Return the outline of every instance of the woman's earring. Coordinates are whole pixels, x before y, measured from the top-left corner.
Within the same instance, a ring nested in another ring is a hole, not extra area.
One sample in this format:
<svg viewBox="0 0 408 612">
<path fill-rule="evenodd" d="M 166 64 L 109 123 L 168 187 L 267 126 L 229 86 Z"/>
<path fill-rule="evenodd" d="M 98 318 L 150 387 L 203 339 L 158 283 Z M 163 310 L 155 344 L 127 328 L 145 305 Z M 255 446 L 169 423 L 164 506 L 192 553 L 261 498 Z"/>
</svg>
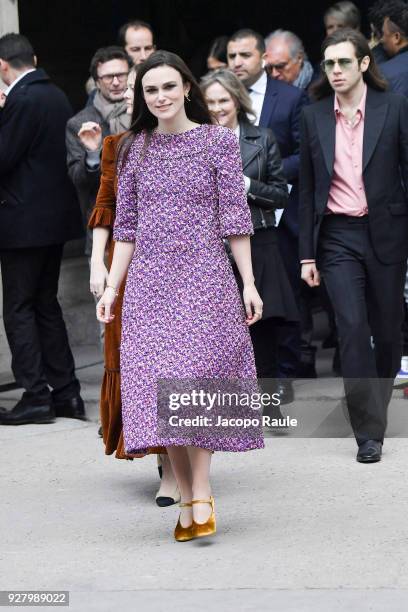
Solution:
<svg viewBox="0 0 408 612">
<path fill-rule="evenodd" d="M 188 92 L 185 94 L 185 97 L 188 102 L 190 102 L 190 100 Z"/>
</svg>

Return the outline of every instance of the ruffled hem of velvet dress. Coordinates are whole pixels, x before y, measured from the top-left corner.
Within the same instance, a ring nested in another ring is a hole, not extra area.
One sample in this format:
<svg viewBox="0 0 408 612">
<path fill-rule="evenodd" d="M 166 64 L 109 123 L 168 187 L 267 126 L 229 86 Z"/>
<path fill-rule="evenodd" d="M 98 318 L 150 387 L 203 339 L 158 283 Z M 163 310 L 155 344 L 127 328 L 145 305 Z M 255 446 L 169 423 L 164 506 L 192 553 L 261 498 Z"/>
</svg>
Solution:
<svg viewBox="0 0 408 612">
<path fill-rule="evenodd" d="M 105 368 L 102 384 L 100 398 L 100 413 L 102 429 L 102 435 L 105 446 L 105 454 L 110 455 L 114 453 L 116 458 L 131 460 L 135 458 L 141 458 L 148 454 L 166 454 L 167 450 L 163 447 L 153 447 L 134 453 L 129 454 L 125 452 L 123 432 L 121 406 L 120 375 L 119 370 L 114 370 Z M 88 228 L 93 228 L 102 226 L 112 228 L 115 220 L 115 215 L 113 210 L 100 207 L 95 207 L 93 210 L 88 222 Z M 113 256 L 110 248 L 109 259 Z M 120 324 L 117 319 L 116 324 Z M 120 291 L 123 292 L 123 286 Z"/>
<path fill-rule="evenodd" d="M 100 400 L 100 411 L 103 439 L 105 446 L 105 454 L 110 455 L 116 452 L 115 457 L 119 459 L 128 459 L 141 458 L 148 454 L 166 454 L 166 449 L 160 446 L 143 449 L 139 452 L 131 453 L 126 453 L 124 445 L 122 419 L 120 397 L 120 373 L 117 371 L 105 370 L 102 384 Z"/>
<path fill-rule="evenodd" d="M 88 228 L 92 229 L 99 226 L 108 227 L 112 228 L 114 223 L 115 218 L 115 214 L 113 210 L 105 208 L 95 207 L 92 212 L 88 222 Z"/>
</svg>

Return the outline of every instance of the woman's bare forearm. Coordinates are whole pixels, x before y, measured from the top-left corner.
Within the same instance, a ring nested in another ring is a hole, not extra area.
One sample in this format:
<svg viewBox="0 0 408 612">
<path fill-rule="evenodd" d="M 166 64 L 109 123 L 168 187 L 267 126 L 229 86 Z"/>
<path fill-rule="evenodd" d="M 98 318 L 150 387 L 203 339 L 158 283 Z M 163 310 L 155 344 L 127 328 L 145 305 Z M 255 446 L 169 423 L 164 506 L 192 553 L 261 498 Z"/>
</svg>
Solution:
<svg viewBox="0 0 408 612">
<path fill-rule="evenodd" d="M 104 256 L 108 239 L 110 232 L 109 228 L 101 226 L 93 228 L 93 242 L 92 247 L 91 262 L 99 263 L 104 261 Z"/>
<path fill-rule="evenodd" d="M 238 235 L 236 236 L 229 236 L 228 239 L 230 247 L 244 286 L 254 285 L 254 278 L 252 266 L 250 240 L 250 235 Z"/>
<path fill-rule="evenodd" d="M 107 285 L 116 289 L 117 291 L 127 272 L 130 263 L 132 259 L 135 247 L 135 242 L 125 242 L 117 241 L 115 246 L 113 259 L 108 278 Z"/>
</svg>

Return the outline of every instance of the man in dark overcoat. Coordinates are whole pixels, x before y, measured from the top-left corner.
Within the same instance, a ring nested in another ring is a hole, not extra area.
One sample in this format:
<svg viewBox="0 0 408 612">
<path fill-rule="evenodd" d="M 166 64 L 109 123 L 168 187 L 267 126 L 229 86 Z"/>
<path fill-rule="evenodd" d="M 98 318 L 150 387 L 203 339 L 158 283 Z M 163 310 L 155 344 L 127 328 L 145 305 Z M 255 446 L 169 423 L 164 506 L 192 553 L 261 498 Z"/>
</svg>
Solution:
<svg viewBox="0 0 408 612">
<path fill-rule="evenodd" d="M 8 34 L 0 38 L 0 75 L 7 87 L 1 99 L 0 126 L 0 255 L 3 289 L 3 309 L 4 325 L 12 356 L 12 368 L 16 381 L 25 391 L 13 410 L 0 412 L 0 425 L 52 422 L 57 415 L 85 419 L 85 413 L 66 330 L 57 296 L 58 284 L 63 246 L 66 241 L 80 237 L 83 232 L 81 215 L 75 192 L 68 176 L 66 167 L 65 126 L 72 113 L 70 105 L 64 93 L 51 82 L 44 70 L 36 68 L 36 60 L 31 44 L 23 35 Z"/>
</svg>

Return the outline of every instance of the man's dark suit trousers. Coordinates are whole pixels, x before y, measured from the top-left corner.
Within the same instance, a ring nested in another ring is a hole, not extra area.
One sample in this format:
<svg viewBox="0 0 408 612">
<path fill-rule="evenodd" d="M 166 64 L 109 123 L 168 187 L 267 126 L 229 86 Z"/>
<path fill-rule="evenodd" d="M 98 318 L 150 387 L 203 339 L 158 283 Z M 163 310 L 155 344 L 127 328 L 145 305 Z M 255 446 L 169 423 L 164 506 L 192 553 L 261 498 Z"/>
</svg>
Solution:
<svg viewBox="0 0 408 612">
<path fill-rule="evenodd" d="M 58 286 L 63 244 L 43 247 L 14 249 L 0 251 L 3 291 L 3 315 L 5 328 L 12 356 L 12 370 L 18 384 L 26 390 L 23 397 L 27 402 L 34 403 L 50 402 L 49 384 L 53 389 L 53 395 L 56 400 L 64 400 L 72 397 L 79 392 L 79 383 L 75 376 L 73 357 L 69 345 L 66 329 L 57 297 Z"/>
<path fill-rule="evenodd" d="M 342 370 L 350 419 L 356 439 L 359 444 L 368 439 L 383 440 L 387 422 L 387 409 L 391 397 L 393 381 L 399 369 L 402 349 L 403 295 L 406 271 L 406 262 L 388 265 L 379 261 L 373 249 L 369 231 L 368 217 L 351 217 L 344 215 L 327 214 L 324 218 L 319 236 L 317 266 L 323 276 L 335 313 L 339 339 Z"/>
</svg>

